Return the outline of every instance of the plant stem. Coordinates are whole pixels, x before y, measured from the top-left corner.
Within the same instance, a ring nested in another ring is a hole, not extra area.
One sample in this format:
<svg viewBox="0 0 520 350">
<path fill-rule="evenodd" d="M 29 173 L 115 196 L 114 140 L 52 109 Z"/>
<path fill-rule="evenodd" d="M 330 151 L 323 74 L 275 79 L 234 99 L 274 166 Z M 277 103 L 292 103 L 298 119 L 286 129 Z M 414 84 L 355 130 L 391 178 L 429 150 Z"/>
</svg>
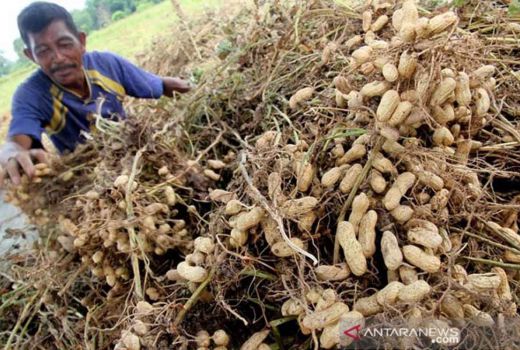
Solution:
<svg viewBox="0 0 520 350">
<path fill-rule="evenodd" d="M 503 263 L 498 261 L 491 260 L 478 258 L 474 258 L 466 256 L 463 256 L 464 259 L 489 265 L 496 266 L 508 269 L 520 270 L 520 264 Z"/>
<path fill-rule="evenodd" d="M 515 248 L 504 245 L 484 237 L 482 237 L 478 235 L 464 231 L 463 230 L 455 229 L 455 231 L 457 231 L 474 238 L 485 242 L 496 247 L 507 250 L 520 255 L 520 250 L 515 249 Z"/>
<path fill-rule="evenodd" d="M 135 251 L 138 245 L 138 239 L 133 225 L 128 226 L 129 239 L 132 252 L 131 257 L 131 262 L 134 276 L 135 290 L 136 295 L 138 299 L 142 300 L 144 297 L 142 289 L 138 257 Z M 130 223 L 134 217 L 134 214 L 132 202 L 132 189 L 135 177 L 137 173 L 137 166 L 139 162 L 140 158 L 142 154 L 142 150 L 139 150 L 136 154 L 133 162 L 132 169 L 128 181 L 126 188 L 125 200 L 126 202 L 126 213 Z"/>
<path fill-rule="evenodd" d="M 23 321 L 27 315 L 35 300 L 39 295 L 39 293 L 35 293 L 29 301 L 25 306 L 16 323 L 15 326 L 11 332 L 5 346 L 4 345 L 4 350 L 6 350 L 11 349 L 11 345 L 15 336 Z"/>
<path fill-rule="evenodd" d="M 186 314 L 197 302 L 201 294 L 212 279 L 216 270 L 216 266 L 214 265 L 206 278 L 198 287 L 188 300 L 183 306 L 181 310 L 177 316 L 174 322 L 174 327 L 178 327 L 183 320 Z"/>
</svg>

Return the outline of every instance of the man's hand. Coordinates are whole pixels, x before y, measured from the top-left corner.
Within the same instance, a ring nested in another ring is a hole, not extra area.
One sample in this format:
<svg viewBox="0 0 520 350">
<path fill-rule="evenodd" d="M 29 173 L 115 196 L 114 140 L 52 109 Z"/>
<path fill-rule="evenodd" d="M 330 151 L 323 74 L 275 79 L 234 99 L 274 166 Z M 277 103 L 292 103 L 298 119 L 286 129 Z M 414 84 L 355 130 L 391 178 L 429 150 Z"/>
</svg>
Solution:
<svg viewBox="0 0 520 350">
<path fill-rule="evenodd" d="M 174 92 L 185 93 L 191 90 L 191 87 L 188 81 L 175 77 L 162 77 L 163 85 L 164 90 L 163 95 L 170 97 L 173 97 Z"/>
<path fill-rule="evenodd" d="M 33 159 L 35 159 L 40 163 L 47 163 L 47 153 L 41 149 L 34 149 L 28 150 L 18 143 L 14 141 L 9 141 L 0 147 L 0 186 L 1 188 L 7 175 L 9 176 L 14 185 L 18 186 L 21 182 L 20 168 L 27 176 L 31 177 L 35 174 L 35 169 Z"/>
</svg>

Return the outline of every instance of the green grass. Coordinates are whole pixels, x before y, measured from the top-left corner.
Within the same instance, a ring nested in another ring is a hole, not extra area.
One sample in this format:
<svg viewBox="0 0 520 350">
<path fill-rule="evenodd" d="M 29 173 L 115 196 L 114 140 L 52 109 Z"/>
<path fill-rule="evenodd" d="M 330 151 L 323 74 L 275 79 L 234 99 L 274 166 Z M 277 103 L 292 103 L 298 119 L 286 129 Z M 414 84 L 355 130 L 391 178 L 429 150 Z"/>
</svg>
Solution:
<svg viewBox="0 0 520 350">
<path fill-rule="evenodd" d="M 106 50 L 117 53 L 130 59 L 137 53 L 141 52 L 149 46 L 153 38 L 164 35 L 168 35 L 168 29 L 172 27 L 176 22 L 177 18 L 170 1 L 165 1 L 157 5 L 147 8 L 109 26 L 99 31 L 92 33 L 87 39 L 87 48 L 90 50 Z M 181 0 L 180 2 L 183 9 L 188 15 L 195 14 L 206 6 L 214 6 L 219 1 L 213 0 L 209 1 L 199 0 Z"/>
<path fill-rule="evenodd" d="M 166 0 L 156 5 L 146 8 L 91 34 L 87 38 L 87 50 L 110 51 L 125 57 L 133 62 L 136 53 L 143 52 L 152 56 L 154 52 L 146 52 L 155 37 L 169 35 L 169 29 L 177 23 L 177 17 L 170 1 Z M 11 98 L 18 85 L 24 81 L 32 72 L 34 67 L 22 69 L 0 78 L 0 141 L 3 137 L 8 124 L 6 120 L 2 120 L 1 116 L 9 112 Z M 214 6 L 222 2 L 218 0 L 180 0 L 181 5 L 184 11 L 188 16 L 196 14 L 205 7 Z"/>
<path fill-rule="evenodd" d="M 1 114 L 5 113 L 9 110 L 10 102 L 12 95 L 19 84 L 29 76 L 34 69 L 34 66 L 31 66 L 18 70 L 0 78 L 0 108 Z"/>
</svg>

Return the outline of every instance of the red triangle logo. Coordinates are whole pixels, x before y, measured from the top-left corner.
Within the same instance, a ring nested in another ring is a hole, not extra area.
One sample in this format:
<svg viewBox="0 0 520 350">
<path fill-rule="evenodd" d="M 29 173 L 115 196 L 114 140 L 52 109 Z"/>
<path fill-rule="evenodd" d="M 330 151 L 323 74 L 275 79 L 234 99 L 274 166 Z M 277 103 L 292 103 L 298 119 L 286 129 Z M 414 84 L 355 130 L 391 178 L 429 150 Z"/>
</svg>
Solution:
<svg viewBox="0 0 520 350">
<path fill-rule="evenodd" d="M 343 334 L 351 338 L 356 341 L 360 339 L 359 332 L 361 328 L 361 325 L 359 324 L 357 325 L 352 327 L 344 331 Z"/>
</svg>

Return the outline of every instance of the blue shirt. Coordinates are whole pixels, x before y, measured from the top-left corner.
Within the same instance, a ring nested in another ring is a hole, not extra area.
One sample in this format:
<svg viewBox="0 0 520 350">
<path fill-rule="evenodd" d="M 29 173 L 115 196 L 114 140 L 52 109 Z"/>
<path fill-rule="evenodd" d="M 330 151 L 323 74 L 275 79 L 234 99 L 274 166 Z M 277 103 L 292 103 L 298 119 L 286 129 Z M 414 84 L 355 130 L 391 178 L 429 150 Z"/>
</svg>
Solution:
<svg viewBox="0 0 520 350">
<path fill-rule="evenodd" d="M 73 151 L 77 144 L 85 140 L 83 131 L 88 133 L 95 120 L 94 115 L 101 108 L 101 115 L 106 118 L 116 118 L 125 116 L 122 104 L 123 97 L 127 95 L 140 98 L 159 98 L 163 93 L 163 86 L 161 78 L 145 71 L 119 56 L 108 52 L 90 52 L 83 55 L 83 67 L 89 88 L 90 94 L 86 99 L 52 81 L 41 69 L 32 74 L 28 79 L 17 88 L 12 101 L 12 118 L 8 133 L 9 137 L 22 134 L 30 136 L 33 140 L 33 145 L 41 145 L 41 134 L 45 131 L 60 152 Z"/>
</svg>

